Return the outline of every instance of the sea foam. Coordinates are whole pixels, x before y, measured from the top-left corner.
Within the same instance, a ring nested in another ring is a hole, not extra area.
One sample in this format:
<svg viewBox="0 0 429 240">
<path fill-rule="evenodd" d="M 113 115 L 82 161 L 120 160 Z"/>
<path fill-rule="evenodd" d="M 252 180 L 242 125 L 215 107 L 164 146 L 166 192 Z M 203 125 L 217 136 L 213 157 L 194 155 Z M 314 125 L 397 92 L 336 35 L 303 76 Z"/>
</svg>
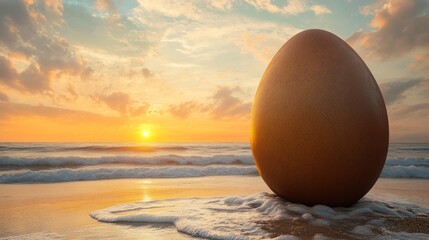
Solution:
<svg viewBox="0 0 429 240">
<path fill-rule="evenodd" d="M 169 199 L 120 205 L 93 212 L 91 216 L 101 222 L 120 223 L 170 223 L 175 225 L 178 231 L 197 237 L 213 239 L 261 239 L 265 238 L 292 239 L 305 236 L 294 236 L 282 231 L 292 231 L 291 227 L 303 227 L 307 229 L 304 233 L 314 231 L 314 238 L 323 239 L 324 234 L 328 237 L 339 237 L 337 236 L 329 236 L 329 230 L 341 227 L 342 238 L 375 238 L 388 236 L 395 237 L 399 236 L 403 239 L 410 239 L 422 237 L 429 238 L 429 235 L 421 233 L 393 232 L 388 226 L 387 221 L 397 219 L 429 217 L 429 209 L 409 204 L 379 202 L 366 199 L 349 208 L 332 208 L 321 205 L 310 207 L 303 205 L 287 202 L 274 195 L 266 193 L 260 193 L 249 196 L 242 196 L 203 198 Z"/>
</svg>

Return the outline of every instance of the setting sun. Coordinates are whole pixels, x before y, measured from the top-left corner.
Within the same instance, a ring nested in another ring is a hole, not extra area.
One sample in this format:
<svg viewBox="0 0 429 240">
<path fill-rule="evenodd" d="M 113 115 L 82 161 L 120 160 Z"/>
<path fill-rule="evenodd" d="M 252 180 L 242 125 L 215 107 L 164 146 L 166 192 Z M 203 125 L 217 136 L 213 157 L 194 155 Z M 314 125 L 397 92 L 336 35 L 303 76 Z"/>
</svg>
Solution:
<svg viewBox="0 0 429 240">
<path fill-rule="evenodd" d="M 150 137 L 150 132 L 147 130 L 142 130 L 141 132 L 141 136 L 144 138 L 146 138 Z"/>
</svg>

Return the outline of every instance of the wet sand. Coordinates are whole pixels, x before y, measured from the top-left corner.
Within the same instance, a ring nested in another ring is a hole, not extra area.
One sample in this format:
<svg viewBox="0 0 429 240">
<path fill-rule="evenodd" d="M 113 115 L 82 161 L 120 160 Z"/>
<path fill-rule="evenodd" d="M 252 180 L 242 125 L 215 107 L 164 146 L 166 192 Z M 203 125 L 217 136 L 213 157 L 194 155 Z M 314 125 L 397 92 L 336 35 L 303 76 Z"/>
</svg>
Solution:
<svg viewBox="0 0 429 240">
<path fill-rule="evenodd" d="M 106 226 L 106 224 L 100 223 L 88 216 L 93 211 L 111 206 L 120 204 L 171 198 L 204 197 L 235 195 L 246 195 L 269 190 L 261 180 L 257 177 L 242 176 L 238 177 L 231 176 L 225 177 L 216 177 L 187 178 L 175 179 L 128 179 L 73 182 L 41 184 L 0 184 L 0 204 L 1 208 L 0 217 L 0 237 L 37 232 L 53 232 L 70 237 L 74 235 L 74 230 L 78 230 L 84 227 L 91 227 L 97 225 Z"/>
<path fill-rule="evenodd" d="M 119 204 L 162 199 L 204 197 L 239 195 L 248 195 L 260 192 L 270 192 L 259 176 L 217 176 L 211 177 L 168 179 L 131 179 L 90 181 L 43 184 L 0 184 L 0 237 L 42 232 L 49 233 L 55 233 L 66 238 L 89 239 L 117 238 L 128 239 L 143 238 L 172 239 L 189 239 L 189 236 L 177 232 L 174 226 L 166 224 L 160 224 L 128 226 L 124 227 L 119 224 L 112 224 L 100 223 L 88 216 L 93 211 Z M 380 179 L 367 197 L 382 201 L 386 200 L 405 203 L 413 203 L 422 206 L 429 207 L 429 180 L 409 179 Z M 428 226 L 427 218 L 413 223 L 411 227 L 420 227 L 424 233 Z M 397 231 L 410 228 L 406 226 L 408 221 L 398 221 L 391 224 Z"/>
</svg>

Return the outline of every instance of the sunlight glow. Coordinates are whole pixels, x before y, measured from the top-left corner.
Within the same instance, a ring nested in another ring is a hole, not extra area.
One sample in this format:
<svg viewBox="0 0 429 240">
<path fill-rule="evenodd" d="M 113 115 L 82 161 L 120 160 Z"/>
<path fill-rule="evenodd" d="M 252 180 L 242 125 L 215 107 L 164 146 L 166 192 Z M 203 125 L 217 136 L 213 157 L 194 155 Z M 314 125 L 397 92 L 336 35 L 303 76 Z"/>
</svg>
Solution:
<svg viewBox="0 0 429 240">
<path fill-rule="evenodd" d="M 141 131 L 141 136 L 144 138 L 146 138 L 150 137 L 150 133 L 149 130 L 145 130 L 147 129 Z"/>
</svg>

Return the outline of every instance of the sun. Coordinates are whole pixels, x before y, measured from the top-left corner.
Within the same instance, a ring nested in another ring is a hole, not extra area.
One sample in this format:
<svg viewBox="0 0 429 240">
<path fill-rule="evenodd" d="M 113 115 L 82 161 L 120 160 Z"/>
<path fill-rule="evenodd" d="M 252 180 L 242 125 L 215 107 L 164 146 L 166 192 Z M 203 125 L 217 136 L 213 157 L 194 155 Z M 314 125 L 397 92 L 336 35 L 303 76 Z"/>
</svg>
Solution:
<svg viewBox="0 0 429 240">
<path fill-rule="evenodd" d="M 154 132 L 157 133 L 154 130 L 154 125 L 150 124 L 141 124 L 136 130 L 136 135 L 139 136 L 140 141 L 146 141 L 144 142 L 151 141 L 156 137 L 156 134 L 154 134 Z"/>
<path fill-rule="evenodd" d="M 146 130 L 142 130 L 141 132 L 141 136 L 144 138 L 146 138 L 150 137 L 151 133 L 150 135 L 150 131 L 145 129 Z"/>
</svg>

